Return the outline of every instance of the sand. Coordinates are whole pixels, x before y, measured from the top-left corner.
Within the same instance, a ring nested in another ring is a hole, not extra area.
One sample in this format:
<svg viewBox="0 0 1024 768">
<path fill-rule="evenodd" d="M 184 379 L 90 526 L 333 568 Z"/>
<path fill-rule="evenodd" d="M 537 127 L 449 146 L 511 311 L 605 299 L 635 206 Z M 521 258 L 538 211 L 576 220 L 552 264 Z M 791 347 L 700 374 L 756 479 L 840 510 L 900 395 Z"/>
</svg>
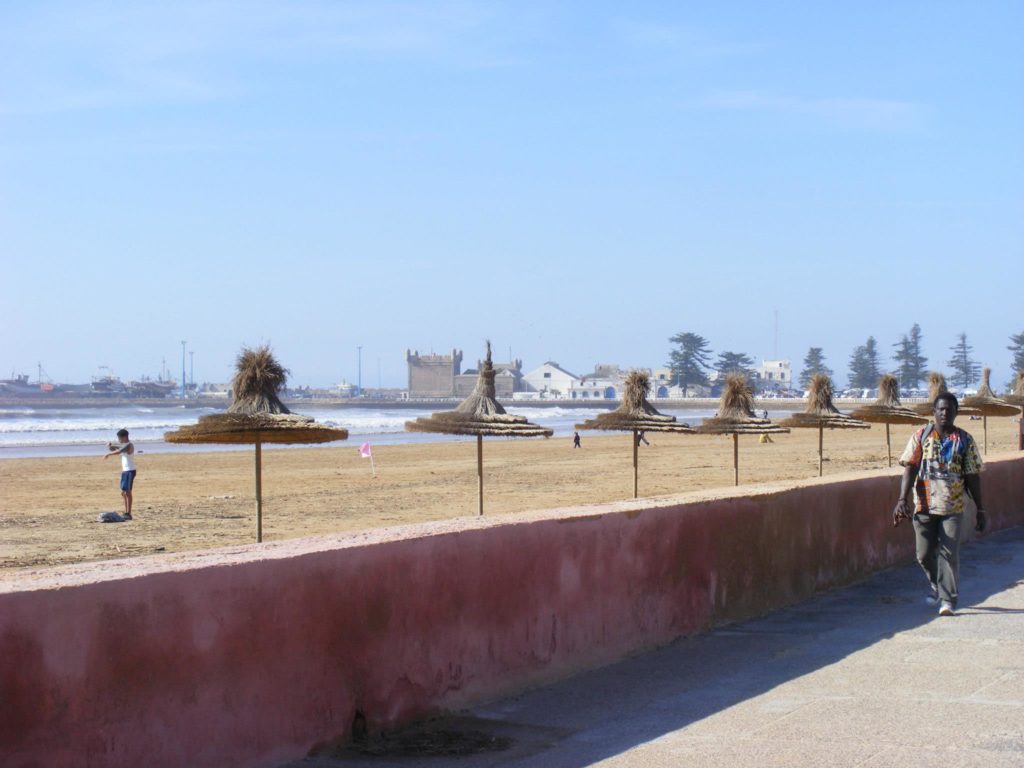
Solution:
<svg viewBox="0 0 1024 768">
<path fill-rule="evenodd" d="M 119 463 L 97 457 L 0 460 L 0 579 L 15 579 L 26 568 L 249 543 L 255 540 L 253 455 L 251 450 L 224 453 L 144 454 L 136 457 L 139 471 L 135 493 L 135 521 L 118 524 L 96 523 L 100 511 L 120 511 Z M 475 442 L 466 442 L 375 447 L 376 479 L 353 445 L 264 451 L 264 539 L 271 540 L 450 518 L 476 513 Z M 582 449 L 573 450 L 571 437 L 544 439 L 486 439 L 484 445 L 486 514 L 495 515 L 629 498 L 633 492 L 629 435 L 612 433 L 596 437 L 585 436 Z M 652 446 L 640 448 L 640 496 L 654 496 L 733 485 L 731 436 L 647 434 Z M 740 438 L 740 484 L 813 477 L 817 472 L 817 430 L 797 430 L 763 446 L 752 435 Z M 825 474 L 872 470 L 886 466 L 884 426 L 875 424 L 870 430 L 825 431 Z M 1016 450 L 1018 426 L 1014 418 L 989 418 L 989 454 Z M 893 452 L 897 457 L 915 427 L 893 426 Z M 963 420 L 957 423 L 982 441 L 982 423 Z"/>
</svg>

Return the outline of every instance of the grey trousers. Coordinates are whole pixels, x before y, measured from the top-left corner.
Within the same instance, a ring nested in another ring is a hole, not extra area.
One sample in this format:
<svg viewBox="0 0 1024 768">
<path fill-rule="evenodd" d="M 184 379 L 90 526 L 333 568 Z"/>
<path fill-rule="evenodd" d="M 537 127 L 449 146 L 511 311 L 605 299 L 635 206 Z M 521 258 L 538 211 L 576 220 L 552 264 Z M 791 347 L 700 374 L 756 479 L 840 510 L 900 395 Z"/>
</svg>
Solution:
<svg viewBox="0 0 1024 768">
<path fill-rule="evenodd" d="M 943 516 L 924 513 L 915 513 L 913 517 L 913 526 L 915 533 L 917 559 L 930 581 L 937 589 L 940 600 L 947 602 L 956 607 L 958 599 L 959 559 L 959 551 L 962 514 Z"/>
</svg>

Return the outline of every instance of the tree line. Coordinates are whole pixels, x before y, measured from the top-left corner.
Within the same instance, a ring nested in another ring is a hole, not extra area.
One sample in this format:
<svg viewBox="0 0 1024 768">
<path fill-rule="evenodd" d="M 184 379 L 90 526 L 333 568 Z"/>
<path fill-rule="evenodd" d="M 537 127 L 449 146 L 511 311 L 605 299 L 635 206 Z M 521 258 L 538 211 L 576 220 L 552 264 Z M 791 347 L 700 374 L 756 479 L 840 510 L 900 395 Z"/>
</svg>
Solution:
<svg viewBox="0 0 1024 768">
<path fill-rule="evenodd" d="M 853 350 L 848 362 L 848 380 L 850 388 L 874 388 L 883 373 L 891 373 L 899 379 L 901 389 L 917 388 L 926 380 L 928 359 L 922 352 L 922 333 L 919 323 L 914 323 L 910 330 L 895 343 L 890 358 L 894 365 L 886 369 L 876 339 L 872 336 Z M 671 369 L 673 378 L 682 389 L 685 396 L 692 387 L 709 385 L 709 373 L 715 371 L 722 375 L 738 373 L 750 379 L 754 378 L 754 361 L 748 354 L 732 351 L 721 351 L 713 362 L 713 353 L 707 338 L 692 332 L 681 332 L 668 339 L 672 345 L 667 366 Z M 951 358 L 945 363 L 951 371 L 950 382 L 955 388 L 966 389 L 978 381 L 982 366 L 973 356 L 973 348 L 968 342 L 966 333 L 960 333 L 950 348 Z M 797 381 L 801 388 L 807 388 L 812 377 L 819 373 L 834 377 L 834 371 L 827 365 L 823 347 L 810 347 L 804 358 L 802 371 Z M 1012 353 L 1012 370 L 1024 370 L 1024 332 L 1011 335 L 1007 349 Z"/>
</svg>

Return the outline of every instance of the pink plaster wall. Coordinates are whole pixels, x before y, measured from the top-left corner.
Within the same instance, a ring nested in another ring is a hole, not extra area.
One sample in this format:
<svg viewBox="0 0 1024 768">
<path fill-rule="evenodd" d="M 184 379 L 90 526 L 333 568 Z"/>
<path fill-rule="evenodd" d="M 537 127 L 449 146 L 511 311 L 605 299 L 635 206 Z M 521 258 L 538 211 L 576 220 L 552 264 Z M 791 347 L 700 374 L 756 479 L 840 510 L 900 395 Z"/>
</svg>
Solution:
<svg viewBox="0 0 1024 768">
<path fill-rule="evenodd" d="M 888 519 L 899 481 L 893 472 L 744 489 L 711 499 L 691 495 L 503 517 L 452 521 L 355 535 L 335 536 L 41 571 L 0 587 L 0 765 L 13 767 L 102 766 L 271 766 L 304 755 L 314 744 L 346 734 L 357 706 L 365 712 L 371 728 L 388 727 L 429 712 L 480 701 L 597 666 L 723 622 L 758 615 L 912 557 L 910 527 L 893 530 Z M 984 478 L 986 502 L 995 528 L 1024 523 L 1024 458 L 989 461 Z"/>
</svg>

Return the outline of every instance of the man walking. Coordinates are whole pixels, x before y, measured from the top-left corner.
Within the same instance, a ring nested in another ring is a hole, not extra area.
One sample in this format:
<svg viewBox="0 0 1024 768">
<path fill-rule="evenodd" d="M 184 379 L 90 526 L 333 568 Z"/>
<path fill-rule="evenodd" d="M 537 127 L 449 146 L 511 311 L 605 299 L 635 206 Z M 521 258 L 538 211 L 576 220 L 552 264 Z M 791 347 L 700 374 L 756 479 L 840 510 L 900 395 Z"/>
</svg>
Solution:
<svg viewBox="0 0 1024 768">
<path fill-rule="evenodd" d="M 136 474 L 136 468 L 134 460 L 135 449 L 129 438 L 129 433 L 126 429 L 122 429 L 117 432 L 118 443 L 108 443 L 108 453 L 104 455 L 104 460 L 114 455 L 120 455 L 122 469 L 120 481 L 120 485 L 125 511 L 124 520 L 132 520 L 133 485 Z"/>
<path fill-rule="evenodd" d="M 933 421 L 915 432 L 899 460 L 904 469 L 899 498 L 893 512 L 893 524 L 897 526 L 902 518 L 912 518 L 915 535 L 917 559 L 928 577 L 931 591 L 927 599 L 930 604 L 939 604 L 939 616 L 953 616 L 956 610 L 958 598 L 960 530 L 965 506 L 964 491 L 971 496 L 977 506 L 976 531 L 983 532 L 986 523 L 981 494 L 980 474 L 982 461 L 975 442 L 970 434 L 954 426 L 959 403 L 952 393 L 943 393 L 936 397 L 933 406 Z M 914 512 L 910 512 L 910 493 L 913 488 Z"/>
</svg>

